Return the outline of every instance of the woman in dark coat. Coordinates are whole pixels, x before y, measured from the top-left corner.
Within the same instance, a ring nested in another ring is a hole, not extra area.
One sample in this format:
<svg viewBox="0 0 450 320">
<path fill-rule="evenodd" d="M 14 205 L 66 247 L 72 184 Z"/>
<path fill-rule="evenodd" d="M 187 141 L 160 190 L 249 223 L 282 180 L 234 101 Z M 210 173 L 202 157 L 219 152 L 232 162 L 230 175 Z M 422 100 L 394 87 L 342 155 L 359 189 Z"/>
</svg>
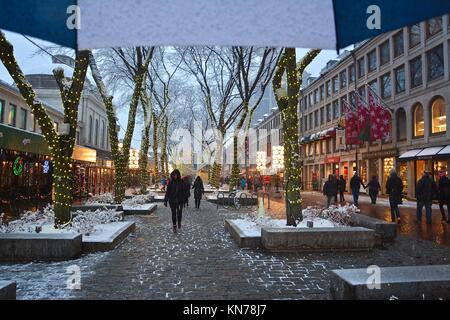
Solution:
<svg viewBox="0 0 450 320">
<path fill-rule="evenodd" d="M 182 178 L 184 188 L 185 198 L 183 204 L 183 208 L 185 207 L 189 207 L 189 199 L 191 195 L 190 191 L 191 187 L 191 182 L 189 176 L 184 176 L 186 177 Z"/>
<path fill-rule="evenodd" d="M 185 187 L 183 182 L 181 179 L 181 175 L 178 169 L 175 169 L 170 175 L 170 181 L 167 187 L 164 200 L 164 204 L 167 208 L 167 203 L 169 203 L 172 214 L 173 232 L 176 233 L 177 231 L 177 221 L 178 223 L 178 229 L 181 229 L 182 209 L 186 198 L 185 193 Z"/>
<path fill-rule="evenodd" d="M 372 177 L 371 181 L 367 184 L 367 188 L 369 189 L 369 195 L 371 199 L 372 204 L 376 204 L 376 202 L 379 191 L 381 191 L 381 187 L 376 176 L 372 176 Z"/>
<path fill-rule="evenodd" d="M 194 189 L 194 193 L 195 205 L 196 209 L 199 209 L 202 196 L 204 193 L 204 188 L 202 180 L 200 176 L 197 176 L 196 180 L 194 182 L 192 189 Z"/>
<path fill-rule="evenodd" d="M 336 180 L 333 175 L 329 175 L 328 181 L 326 182 L 325 183 L 323 189 L 323 193 L 327 198 L 327 208 L 330 207 L 331 203 L 334 203 L 334 198 L 336 197 L 337 191 L 337 185 L 335 180 Z"/>
<path fill-rule="evenodd" d="M 343 176 L 344 175 L 340 175 L 340 177 L 338 181 L 338 191 L 340 198 L 340 202 L 343 203 L 345 202 L 344 193 L 346 189 L 346 181 Z"/>
<path fill-rule="evenodd" d="M 404 186 L 402 180 L 398 176 L 395 170 L 396 169 L 392 169 L 389 177 L 386 183 L 386 192 L 389 196 L 390 207 L 391 211 L 391 216 L 392 222 L 395 222 L 397 218 L 397 223 L 400 223 L 400 214 L 399 210 L 398 205 L 402 203 L 402 194 Z"/>
</svg>

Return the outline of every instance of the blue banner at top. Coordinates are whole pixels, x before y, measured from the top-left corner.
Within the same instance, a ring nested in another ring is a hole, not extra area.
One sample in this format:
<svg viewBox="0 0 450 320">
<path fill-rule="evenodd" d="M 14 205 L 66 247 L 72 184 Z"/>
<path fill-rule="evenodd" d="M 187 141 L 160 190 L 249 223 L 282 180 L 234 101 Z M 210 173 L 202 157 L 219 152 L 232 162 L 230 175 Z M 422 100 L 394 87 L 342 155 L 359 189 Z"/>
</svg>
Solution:
<svg viewBox="0 0 450 320">
<path fill-rule="evenodd" d="M 333 0 L 335 14 L 336 34 L 336 48 L 343 48 L 361 41 L 374 37 L 383 33 L 404 27 L 413 25 L 419 22 L 435 17 L 441 16 L 450 12 L 450 0 Z"/>
<path fill-rule="evenodd" d="M 75 28 L 69 28 L 73 22 L 72 18 L 77 0 L 0 0 L 0 28 L 6 30 L 28 35 L 55 43 L 66 47 L 77 48 L 77 34 Z"/>
</svg>

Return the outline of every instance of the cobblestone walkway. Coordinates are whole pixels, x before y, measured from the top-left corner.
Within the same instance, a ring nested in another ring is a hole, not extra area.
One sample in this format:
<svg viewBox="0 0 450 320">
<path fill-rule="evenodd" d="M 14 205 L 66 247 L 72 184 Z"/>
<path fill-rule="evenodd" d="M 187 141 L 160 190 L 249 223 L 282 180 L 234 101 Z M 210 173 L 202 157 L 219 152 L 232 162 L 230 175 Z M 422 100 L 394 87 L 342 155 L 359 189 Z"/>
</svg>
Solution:
<svg viewBox="0 0 450 320">
<path fill-rule="evenodd" d="M 190 208 L 184 213 L 182 233 L 174 235 L 171 229 L 169 210 L 161 205 L 153 216 L 133 218 L 137 225 L 136 232 L 125 240 L 117 249 L 109 253 L 88 255 L 74 261 L 59 263 L 39 263 L 23 265 L 0 265 L 0 278 L 4 280 L 11 279 L 18 281 L 18 299 L 26 299 L 171 299 L 327 299 L 329 290 L 328 279 L 329 270 L 337 268 L 364 267 L 371 265 L 388 266 L 450 263 L 450 248 L 430 242 L 401 237 L 392 245 L 366 253 L 270 254 L 256 250 L 240 250 L 224 230 L 224 219 L 238 215 L 221 209 L 218 213 L 215 206 L 203 201 L 201 211 Z M 74 263 L 81 268 L 81 290 L 66 290 L 66 268 Z"/>
</svg>

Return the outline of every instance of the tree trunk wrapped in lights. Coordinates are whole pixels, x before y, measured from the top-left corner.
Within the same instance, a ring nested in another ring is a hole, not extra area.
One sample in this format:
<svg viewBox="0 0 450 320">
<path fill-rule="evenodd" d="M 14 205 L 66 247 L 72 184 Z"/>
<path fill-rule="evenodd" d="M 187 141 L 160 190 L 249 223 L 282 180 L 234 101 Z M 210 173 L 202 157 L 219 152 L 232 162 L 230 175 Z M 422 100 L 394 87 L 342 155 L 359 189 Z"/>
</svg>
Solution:
<svg viewBox="0 0 450 320">
<path fill-rule="evenodd" d="M 153 48 L 148 51 L 144 61 L 143 54 L 143 50 L 137 47 L 137 62 L 136 71 L 133 77 L 133 81 L 135 85 L 130 105 L 126 132 L 121 150 L 119 146 L 118 131 L 115 110 L 113 104 L 113 96 L 107 94 L 107 91 L 95 61 L 94 56 L 90 52 L 90 65 L 93 77 L 105 105 L 108 119 L 109 133 L 111 148 L 115 169 L 115 184 L 114 199 L 115 203 L 122 203 L 125 197 L 125 181 L 127 177 L 127 172 L 131 143 L 135 125 L 135 121 L 138 105 L 142 92 L 150 62 L 153 54 Z"/>
<path fill-rule="evenodd" d="M 247 118 L 248 112 L 248 103 L 244 103 L 244 112 L 238 124 L 237 125 L 233 138 L 233 157 L 232 172 L 230 180 L 230 190 L 237 190 L 239 186 L 239 182 L 240 168 L 238 162 L 238 140 L 240 132 L 242 129 Z"/>
<path fill-rule="evenodd" d="M 273 80 L 273 88 L 278 106 L 281 113 L 284 142 L 284 151 L 286 194 L 285 198 L 286 202 L 286 206 L 287 224 L 295 226 L 297 220 L 302 221 L 302 212 L 300 188 L 301 170 L 302 166 L 300 152 L 298 122 L 298 117 L 297 110 L 299 98 L 299 93 L 302 82 L 302 75 L 305 69 L 320 52 L 319 49 L 310 50 L 297 66 L 296 63 L 296 53 L 294 48 L 286 48 L 278 64 Z M 287 78 L 287 97 L 280 93 L 283 89 L 281 84 L 282 78 L 286 72 Z"/>
<path fill-rule="evenodd" d="M 83 90 L 87 69 L 89 65 L 89 52 L 85 51 L 77 52 L 74 73 L 70 82 L 65 78 L 63 69 L 55 69 L 54 76 L 59 87 L 64 109 L 64 123 L 69 125 L 69 131 L 67 135 L 58 134 L 53 127 L 53 122 L 48 115 L 43 104 L 36 99 L 36 95 L 32 87 L 26 80 L 24 75 L 14 57 L 13 47 L 6 39 L 4 34 L 0 31 L 0 58 L 2 62 L 15 82 L 20 92 L 24 99 L 30 107 L 32 112 L 40 127 L 45 138 L 49 145 L 53 160 L 53 181 L 55 192 L 55 201 L 54 205 L 55 217 L 55 228 L 70 222 L 70 210 L 72 203 L 72 156 L 75 140 L 78 118 L 78 104 Z"/>
<path fill-rule="evenodd" d="M 152 108 L 151 101 L 145 91 L 144 89 L 143 92 L 142 102 L 143 106 L 144 126 L 142 131 L 141 140 L 141 144 L 139 161 L 140 177 L 140 191 L 143 195 L 147 193 L 147 187 L 149 186 L 150 178 L 148 172 L 148 151 L 150 147 L 150 136 L 151 122 Z"/>
</svg>

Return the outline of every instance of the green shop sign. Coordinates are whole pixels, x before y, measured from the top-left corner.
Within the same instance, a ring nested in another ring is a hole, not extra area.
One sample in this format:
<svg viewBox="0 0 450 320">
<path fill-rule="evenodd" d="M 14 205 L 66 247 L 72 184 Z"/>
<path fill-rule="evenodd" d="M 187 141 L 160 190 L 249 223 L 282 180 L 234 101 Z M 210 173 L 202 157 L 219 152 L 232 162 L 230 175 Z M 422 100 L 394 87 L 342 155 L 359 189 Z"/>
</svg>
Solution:
<svg viewBox="0 0 450 320">
<path fill-rule="evenodd" d="M 42 135 L 30 132 L 6 125 L 0 123 L 0 149 L 12 150 L 14 151 L 31 153 L 43 155 L 51 155 L 49 148 L 47 143 Z"/>
</svg>

